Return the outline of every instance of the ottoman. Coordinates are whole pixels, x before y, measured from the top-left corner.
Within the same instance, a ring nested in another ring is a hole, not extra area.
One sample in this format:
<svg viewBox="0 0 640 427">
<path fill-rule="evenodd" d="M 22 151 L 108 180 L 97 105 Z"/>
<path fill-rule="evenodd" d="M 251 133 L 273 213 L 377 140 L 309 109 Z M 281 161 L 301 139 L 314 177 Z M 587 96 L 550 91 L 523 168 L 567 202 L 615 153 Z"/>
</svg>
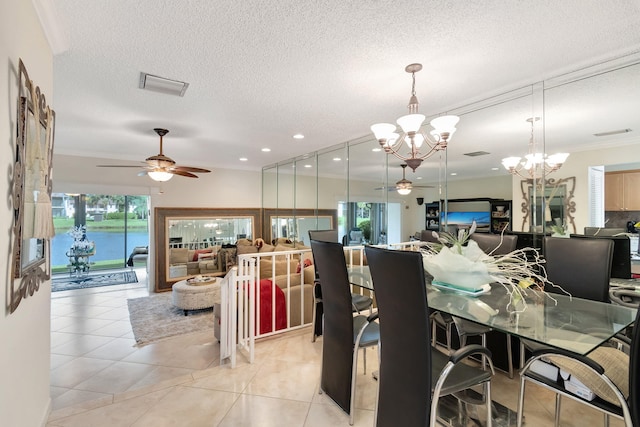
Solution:
<svg viewBox="0 0 640 427">
<path fill-rule="evenodd" d="M 220 279 L 216 278 L 212 278 L 212 283 L 202 284 L 189 284 L 188 280 L 176 282 L 172 287 L 172 297 L 174 306 L 183 310 L 186 317 L 188 310 L 193 310 L 209 308 L 213 307 L 215 303 L 220 303 Z"/>
</svg>

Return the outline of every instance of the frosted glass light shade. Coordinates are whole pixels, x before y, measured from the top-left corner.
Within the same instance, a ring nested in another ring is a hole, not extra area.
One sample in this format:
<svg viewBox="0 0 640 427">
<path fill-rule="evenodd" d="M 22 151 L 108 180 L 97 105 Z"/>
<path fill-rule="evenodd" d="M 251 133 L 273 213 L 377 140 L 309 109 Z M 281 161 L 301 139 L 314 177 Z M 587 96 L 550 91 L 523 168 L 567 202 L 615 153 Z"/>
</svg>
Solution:
<svg viewBox="0 0 640 427">
<path fill-rule="evenodd" d="M 398 133 L 392 132 L 394 133 L 389 134 L 387 140 L 384 145 L 385 147 L 392 146 L 396 143 L 400 135 Z"/>
<path fill-rule="evenodd" d="M 147 173 L 149 177 L 155 181 L 161 182 L 165 182 L 169 180 L 173 177 L 173 174 L 168 172 L 162 171 L 150 171 Z"/>
<path fill-rule="evenodd" d="M 397 124 L 402 128 L 405 133 L 413 132 L 417 132 L 420 128 L 426 117 L 421 114 L 410 114 L 401 117 L 397 119 Z"/>
<path fill-rule="evenodd" d="M 460 120 L 458 116 L 450 115 L 446 115 L 448 116 L 443 116 L 435 118 L 436 119 L 431 120 L 430 125 L 436 130 L 438 134 L 442 134 L 444 132 L 448 132 L 452 135 L 455 130 L 455 126 Z"/>
<path fill-rule="evenodd" d="M 407 195 L 411 193 L 411 188 L 406 188 L 402 187 L 404 188 L 397 188 L 397 190 L 398 194 L 403 195 Z"/>
<path fill-rule="evenodd" d="M 544 163 L 544 155 L 545 154 L 539 152 L 535 153 L 527 154 L 525 157 L 528 163 L 535 165 L 541 164 Z"/>
<path fill-rule="evenodd" d="M 520 162 L 521 158 L 519 157 L 510 157 L 502 159 L 502 165 L 507 169 L 513 169 L 517 167 Z"/>
<path fill-rule="evenodd" d="M 420 133 L 416 133 L 413 138 L 413 142 L 418 150 L 419 149 L 420 149 L 423 144 L 424 140 L 424 136 Z M 405 136 L 405 141 L 407 145 L 411 148 L 411 139 L 409 136 Z"/>
<path fill-rule="evenodd" d="M 388 123 L 379 123 L 371 126 L 370 129 L 374 134 L 377 140 L 389 140 L 389 135 L 394 133 L 396 129 L 395 125 Z"/>
<path fill-rule="evenodd" d="M 569 155 L 569 153 L 556 153 L 549 156 L 546 161 L 549 166 L 554 167 L 558 165 L 562 165 L 565 162 Z"/>
</svg>

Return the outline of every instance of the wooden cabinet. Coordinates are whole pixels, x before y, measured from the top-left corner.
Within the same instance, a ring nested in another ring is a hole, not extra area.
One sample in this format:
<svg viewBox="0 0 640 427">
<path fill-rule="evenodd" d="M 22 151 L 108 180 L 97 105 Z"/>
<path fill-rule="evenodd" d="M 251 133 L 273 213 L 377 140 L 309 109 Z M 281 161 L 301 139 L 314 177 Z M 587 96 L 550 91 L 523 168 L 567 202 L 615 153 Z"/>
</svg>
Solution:
<svg viewBox="0 0 640 427">
<path fill-rule="evenodd" d="M 637 172 L 624 173 L 624 210 L 640 211 L 640 171 L 635 171 Z"/>
<path fill-rule="evenodd" d="M 609 172 L 605 174 L 605 211 L 636 211 L 640 210 L 640 171 L 624 171 L 622 172 Z"/>
</svg>

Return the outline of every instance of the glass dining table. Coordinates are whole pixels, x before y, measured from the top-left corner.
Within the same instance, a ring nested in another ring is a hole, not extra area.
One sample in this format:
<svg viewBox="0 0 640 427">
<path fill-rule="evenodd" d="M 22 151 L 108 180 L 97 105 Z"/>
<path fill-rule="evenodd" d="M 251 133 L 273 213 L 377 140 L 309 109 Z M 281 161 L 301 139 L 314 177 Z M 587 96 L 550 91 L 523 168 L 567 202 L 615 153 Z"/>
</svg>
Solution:
<svg viewBox="0 0 640 427">
<path fill-rule="evenodd" d="M 498 283 L 491 284 L 487 291 L 479 294 L 471 294 L 455 290 L 450 290 L 427 283 L 427 304 L 432 309 L 488 326 L 495 330 L 537 342 L 545 345 L 570 351 L 582 355 L 586 355 L 632 324 L 636 316 L 636 309 L 617 305 L 570 297 L 568 295 L 527 290 L 525 297 L 526 309 L 516 312 L 508 311 L 509 295 L 506 288 Z M 368 266 L 349 267 L 350 282 L 355 285 L 374 291 Z M 398 283 L 399 293 L 403 284 Z"/>
</svg>

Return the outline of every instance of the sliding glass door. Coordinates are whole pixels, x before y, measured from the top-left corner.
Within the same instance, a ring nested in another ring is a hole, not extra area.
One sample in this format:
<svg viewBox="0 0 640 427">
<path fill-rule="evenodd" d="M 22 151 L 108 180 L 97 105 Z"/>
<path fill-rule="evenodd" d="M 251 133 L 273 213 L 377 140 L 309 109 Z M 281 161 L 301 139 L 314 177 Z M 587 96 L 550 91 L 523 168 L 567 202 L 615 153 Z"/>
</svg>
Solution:
<svg viewBox="0 0 640 427">
<path fill-rule="evenodd" d="M 51 264 L 53 273 L 57 273 L 70 271 L 70 255 L 74 246 L 78 246 L 77 240 L 90 242 L 79 246 L 90 246 L 94 249 L 89 259 L 90 270 L 121 268 L 126 267 L 127 259 L 135 247 L 148 246 L 149 238 L 148 216 L 149 212 L 148 196 L 79 194 L 54 193 L 52 197 L 55 236 L 51 242 Z"/>
</svg>

